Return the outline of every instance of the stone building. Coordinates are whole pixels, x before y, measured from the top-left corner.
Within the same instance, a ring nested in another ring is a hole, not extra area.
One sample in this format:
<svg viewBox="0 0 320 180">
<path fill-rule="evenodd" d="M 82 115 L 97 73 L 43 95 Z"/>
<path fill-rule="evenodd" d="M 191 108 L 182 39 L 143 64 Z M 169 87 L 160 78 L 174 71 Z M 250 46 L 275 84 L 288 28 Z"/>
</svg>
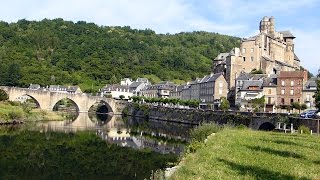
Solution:
<svg viewBox="0 0 320 180">
<path fill-rule="evenodd" d="M 317 80 L 320 80 L 315 77 L 311 77 L 306 83 L 303 88 L 302 94 L 303 94 L 303 103 L 307 105 L 307 108 L 315 108 L 316 102 L 315 103 L 315 98 L 313 97 L 317 89 Z"/>
<path fill-rule="evenodd" d="M 276 112 L 277 100 L 277 77 L 273 76 L 275 77 L 272 77 L 264 78 L 263 87 L 263 93 L 265 97 L 265 112 Z"/>
<path fill-rule="evenodd" d="M 308 75 L 306 71 L 280 71 L 279 76 L 278 74 L 277 91 L 277 104 L 281 106 L 281 108 L 285 109 L 286 107 L 290 105 L 294 102 L 297 102 L 301 104 L 303 103 L 303 96 L 302 91 L 303 93 L 303 88 L 307 81 Z"/>
<path fill-rule="evenodd" d="M 204 77 L 199 84 L 199 93 L 200 107 L 204 109 L 217 109 L 220 105 L 220 99 L 227 96 L 228 91 L 227 87 L 227 83 L 222 73 L 219 73 L 215 74 L 211 74 L 207 76 Z"/>
<path fill-rule="evenodd" d="M 243 71 L 249 73 L 254 70 L 261 70 L 265 74 L 279 74 L 280 71 L 294 71 L 300 69 L 300 62 L 299 58 L 295 55 L 294 50 L 294 43 L 293 41 L 295 38 L 290 31 L 279 31 L 279 32 L 275 30 L 275 21 L 273 17 L 264 17 L 260 22 L 259 29 L 260 33 L 255 36 L 246 39 L 242 39 L 240 47 L 232 49 L 229 53 L 222 53 L 217 56 L 213 61 L 213 68 L 214 73 L 222 72 L 227 80 L 230 91 L 234 90 L 235 84 L 235 80 L 242 70 Z"/>
</svg>

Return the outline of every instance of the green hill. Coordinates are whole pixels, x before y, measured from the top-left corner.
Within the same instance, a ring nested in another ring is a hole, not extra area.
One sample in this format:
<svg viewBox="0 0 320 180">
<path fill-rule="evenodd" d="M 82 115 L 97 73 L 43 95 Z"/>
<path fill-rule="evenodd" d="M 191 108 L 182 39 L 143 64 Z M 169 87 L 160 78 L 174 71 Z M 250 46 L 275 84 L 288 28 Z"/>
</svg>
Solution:
<svg viewBox="0 0 320 180">
<path fill-rule="evenodd" d="M 27 86 L 31 83 L 36 83 L 44 86 L 51 84 L 79 84 L 83 87 L 101 86 L 107 83 L 119 82 L 121 78 L 128 77 L 134 78 L 145 76 L 163 80 L 190 80 L 208 73 L 211 71 L 212 60 L 218 53 L 228 51 L 235 46 L 239 46 L 240 40 L 239 38 L 207 32 L 193 32 L 173 34 L 157 34 L 153 31 L 149 29 L 142 30 L 132 29 L 128 26 L 122 27 L 107 27 L 81 21 L 76 23 L 59 19 L 50 20 L 46 19 L 39 22 L 35 21 L 20 20 L 16 23 L 12 23 L 0 22 L 0 81 L 1 85 Z"/>
</svg>

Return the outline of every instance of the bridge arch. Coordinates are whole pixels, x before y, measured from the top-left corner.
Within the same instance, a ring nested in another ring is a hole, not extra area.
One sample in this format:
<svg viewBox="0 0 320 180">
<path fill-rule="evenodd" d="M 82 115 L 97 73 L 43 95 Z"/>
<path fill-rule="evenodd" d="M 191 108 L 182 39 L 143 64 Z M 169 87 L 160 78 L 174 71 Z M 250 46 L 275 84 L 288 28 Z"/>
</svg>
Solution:
<svg viewBox="0 0 320 180">
<path fill-rule="evenodd" d="M 265 122 L 261 124 L 258 129 L 259 130 L 267 131 L 271 131 L 275 129 L 275 125 L 273 123 L 269 122 Z"/>
<path fill-rule="evenodd" d="M 60 98 L 54 101 L 53 100 L 52 107 L 49 108 L 51 109 L 49 110 L 54 111 L 55 106 L 56 108 L 57 103 L 66 99 L 71 101 L 72 103 L 73 104 L 74 104 L 76 108 L 76 112 L 79 113 L 80 109 L 79 104 L 71 98 L 65 97 L 64 98 Z"/>
<path fill-rule="evenodd" d="M 15 101 L 21 101 L 19 102 L 25 101 L 23 100 L 25 99 L 19 99 L 20 98 L 26 96 L 27 96 L 33 100 L 34 101 L 37 108 L 42 108 L 39 102 L 34 96 L 27 94 L 23 94 L 20 96 L 16 97 Z M 28 99 L 26 99 L 24 100 L 27 101 L 28 101 Z"/>
<path fill-rule="evenodd" d="M 91 102 L 89 106 L 88 105 L 88 109 L 89 107 L 88 112 L 91 107 L 92 108 L 95 104 L 100 103 L 98 104 L 102 104 L 107 107 L 108 111 L 108 113 L 113 113 L 113 110 L 111 106 L 108 101 L 103 100 L 99 99 L 101 100 L 98 100 Z"/>
</svg>

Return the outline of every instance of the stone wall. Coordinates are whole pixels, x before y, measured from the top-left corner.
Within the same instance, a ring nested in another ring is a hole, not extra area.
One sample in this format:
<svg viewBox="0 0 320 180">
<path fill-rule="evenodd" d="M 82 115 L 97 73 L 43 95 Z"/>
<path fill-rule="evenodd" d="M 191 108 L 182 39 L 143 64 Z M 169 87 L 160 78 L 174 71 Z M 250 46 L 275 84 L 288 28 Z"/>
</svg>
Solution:
<svg viewBox="0 0 320 180">
<path fill-rule="evenodd" d="M 214 122 L 222 125 L 225 124 L 229 124 L 237 126 L 240 125 L 244 125 L 250 128 L 255 130 L 259 130 L 262 126 L 262 125 L 267 123 L 275 128 L 278 121 L 285 121 L 289 123 L 293 123 L 294 129 L 298 129 L 299 126 L 304 125 L 316 132 L 317 127 L 317 123 L 315 120 L 294 118 L 295 117 L 290 117 L 285 113 L 282 114 L 278 113 L 259 113 L 245 112 L 223 111 L 217 111 L 197 109 L 183 109 L 173 108 L 154 106 L 149 106 L 145 104 L 129 104 L 123 112 L 125 116 L 130 116 L 144 118 L 147 120 L 152 119 L 163 121 L 179 123 L 193 125 L 198 125 L 204 123 Z"/>
</svg>

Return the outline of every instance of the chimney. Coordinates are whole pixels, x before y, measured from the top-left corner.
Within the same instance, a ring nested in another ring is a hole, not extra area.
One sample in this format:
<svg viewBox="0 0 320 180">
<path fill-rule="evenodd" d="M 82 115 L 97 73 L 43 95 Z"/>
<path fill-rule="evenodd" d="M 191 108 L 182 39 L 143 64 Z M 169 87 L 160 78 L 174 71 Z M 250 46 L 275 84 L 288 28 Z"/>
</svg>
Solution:
<svg viewBox="0 0 320 180">
<path fill-rule="evenodd" d="M 303 82 L 306 82 L 308 79 L 308 73 L 305 69 L 303 72 Z"/>
</svg>

